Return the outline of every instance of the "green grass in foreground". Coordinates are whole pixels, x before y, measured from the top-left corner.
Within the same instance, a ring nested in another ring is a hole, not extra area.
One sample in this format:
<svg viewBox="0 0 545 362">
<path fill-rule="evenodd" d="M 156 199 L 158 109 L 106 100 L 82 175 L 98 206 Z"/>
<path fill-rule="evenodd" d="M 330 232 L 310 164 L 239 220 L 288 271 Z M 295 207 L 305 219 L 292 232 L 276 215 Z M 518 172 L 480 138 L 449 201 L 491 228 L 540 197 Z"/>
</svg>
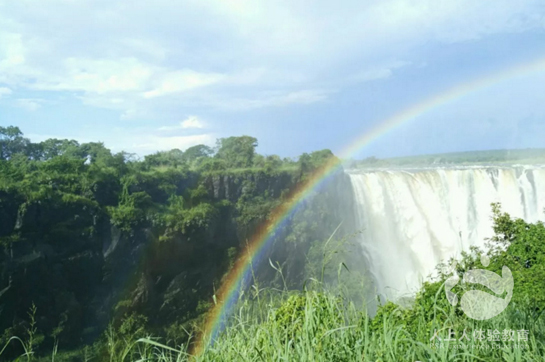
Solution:
<svg viewBox="0 0 545 362">
<path fill-rule="evenodd" d="M 499 316 L 488 321 L 478 322 L 461 315 L 453 309 L 446 309 L 434 302 L 432 310 L 436 317 L 429 319 L 417 310 L 407 311 L 391 304 L 384 306 L 373 320 L 361 308 L 333 293 L 306 292 L 302 294 L 290 296 L 278 309 L 271 305 L 263 321 L 247 312 L 248 306 L 242 306 L 232 325 L 197 361 L 397 361 L 542 361 L 545 353 L 542 337 L 545 332 L 545 323 L 530 311 L 521 309 L 514 305 Z M 473 331 L 483 330 L 486 337 L 487 330 L 528 330 L 528 341 L 502 341 L 494 342 L 474 340 Z M 471 340 L 462 342 L 431 340 L 435 334 L 447 340 L 450 332 L 460 338 L 464 330 Z M 412 318 L 406 318 L 407 313 L 413 313 Z"/>
<path fill-rule="evenodd" d="M 25 352 L 17 360 L 24 361 L 108 361 L 112 362 L 133 361 L 183 362 L 218 361 L 380 361 L 384 362 L 415 361 L 545 361 L 545 283 L 545 227 L 544 223 L 529 224 L 520 219 L 512 219 L 507 213 L 502 213 L 498 204 L 492 205 L 495 236 L 490 239 L 491 246 L 489 270 L 499 274 L 504 265 L 512 271 L 515 282 L 513 297 L 505 310 L 489 320 L 479 321 L 468 318 L 458 306 L 452 307 L 446 299 L 444 284 L 448 274 L 442 273 L 435 282 L 426 282 L 416 296 L 411 309 L 404 309 L 392 303 L 381 305 L 373 319 L 367 314 L 365 303 L 354 302 L 358 295 L 354 290 L 360 291 L 361 300 L 365 300 L 363 288 L 355 288 L 355 281 L 343 284 L 341 263 L 338 270 L 338 286 L 334 289 L 325 289 L 322 283 L 315 281 L 303 293 L 284 290 L 252 288 L 245 298 L 241 299 L 225 331 L 199 355 L 189 355 L 189 345 L 180 345 L 148 337 L 142 322 L 136 317 L 129 317 L 116 329 L 110 327 L 101 341 L 78 351 L 57 353 L 56 348 L 49 357 L 35 358 L 33 351 L 37 340 L 34 321 L 35 309 L 29 314 L 30 322 L 25 338 L 12 337 L 5 345 Z M 468 270 L 484 268 L 475 254 L 464 253 L 454 271 L 460 276 Z M 460 294 L 474 287 L 468 283 L 462 284 L 452 291 Z M 0 350 L 0 359 L 5 360 L 4 349 Z"/>
<path fill-rule="evenodd" d="M 241 302 L 230 325 L 219 337 L 214 344 L 206 348 L 200 356 L 189 356 L 186 346 L 168 347 L 153 338 L 133 335 L 129 339 L 123 333 L 108 331 L 106 342 L 100 349 L 88 349 L 77 355 L 64 353 L 40 359 L 33 359 L 31 348 L 18 360 L 61 361 L 161 361 L 165 362 L 182 361 L 406 361 L 542 361 L 545 355 L 544 339 L 545 323 L 541 315 L 534 312 L 529 308 L 512 304 L 500 315 L 487 321 L 473 321 L 453 308 L 441 306 L 441 298 L 436 298 L 427 314 L 417 306 L 412 310 L 402 309 L 390 303 L 380 308 L 378 314 L 372 319 L 363 311 L 362 307 L 344 299 L 342 293 L 307 291 L 302 293 L 292 294 L 285 292 L 261 296 L 253 301 Z M 502 334 L 503 330 L 514 330 L 514 341 L 503 341 Z M 487 341 L 487 330 L 500 332 L 499 341 Z M 452 332 L 458 340 L 465 329 L 468 339 L 464 338 L 463 342 L 446 340 Z M 528 330 L 527 341 L 518 341 L 517 330 Z M 484 330 L 485 341 L 475 340 L 474 331 Z M 15 338 L 11 343 L 18 342 L 28 347 L 28 343 Z M 436 334 L 445 340 L 432 339 Z"/>
</svg>

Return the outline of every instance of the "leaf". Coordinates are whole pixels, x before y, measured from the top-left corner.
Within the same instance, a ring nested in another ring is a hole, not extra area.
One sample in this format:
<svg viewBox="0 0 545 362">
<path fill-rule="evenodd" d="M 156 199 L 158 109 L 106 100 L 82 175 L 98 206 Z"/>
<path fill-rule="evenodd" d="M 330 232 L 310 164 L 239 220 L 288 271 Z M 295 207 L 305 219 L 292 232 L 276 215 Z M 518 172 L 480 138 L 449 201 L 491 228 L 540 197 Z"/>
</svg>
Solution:
<svg viewBox="0 0 545 362">
<path fill-rule="evenodd" d="M 137 343 L 139 342 L 149 344 L 160 348 L 165 349 L 178 353 L 182 353 L 182 351 L 178 350 L 168 346 L 162 344 L 147 338 L 141 338 L 136 341 Z"/>
<path fill-rule="evenodd" d="M 277 271 L 278 271 L 277 266 L 276 268 L 269 257 L 269 262 L 272 268 L 276 270 Z"/>
</svg>

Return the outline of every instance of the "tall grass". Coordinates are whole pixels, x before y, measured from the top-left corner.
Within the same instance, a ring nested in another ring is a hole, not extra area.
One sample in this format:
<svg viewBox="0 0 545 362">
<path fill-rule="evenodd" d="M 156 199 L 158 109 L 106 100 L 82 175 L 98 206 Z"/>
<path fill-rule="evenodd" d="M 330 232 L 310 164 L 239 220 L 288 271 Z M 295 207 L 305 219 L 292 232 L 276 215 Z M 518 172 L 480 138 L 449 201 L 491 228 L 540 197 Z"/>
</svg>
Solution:
<svg viewBox="0 0 545 362">
<path fill-rule="evenodd" d="M 433 304 L 435 318 L 430 319 L 422 312 L 408 322 L 403 316 L 407 311 L 392 305 L 373 319 L 359 307 L 332 292 L 307 291 L 299 295 L 289 297 L 280 307 L 275 307 L 272 299 L 266 320 L 257 322 L 252 313 L 247 313 L 247 303 L 242 304 L 230 327 L 199 356 L 192 358 L 196 361 L 412 361 L 539 361 L 544 359 L 545 353 L 544 339 L 545 325 L 542 318 L 528 308 L 514 305 L 497 317 L 487 321 L 476 321 L 461 315 L 454 309 L 446 310 L 437 303 Z M 502 341 L 502 334 L 499 341 L 476 341 L 472 332 L 483 330 L 487 339 L 487 331 L 528 330 L 528 341 L 514 341 Z M 469 342 L 465 337 L 463 342 L 446 340 L 454 333 L 460 338 L 465 329 Z M 440 336 L 442 342 L 433 336 Z"/>
<path fill-rule="evenodd" d="M 150 337 L 128 339 L 119 337 L 113 329 L 107 332 L 108 353 L 91 356 L 85 360 L 118 362 L 125 361 L 191 362 L 210 361 L 391 361 L 542 361 L 545 355 L 545 324 L 541 315 L 526 306 L 512 305 L 498 316 L 487 321 L 477 321 L 470 319 L 452 308 L 448 309 L 440 305 L 438 299 L 433 300 L 431 313 L 415 313 L 411 319 L 404 318 L 410 311 L 391 304 L 382 307 L 374 318 L 369 317 L 363 305 L 356 305 L 337 291 L 327 291 L 317 287 L 312 290 L 296 293 L 261 290 L 259 298 L 241 300 L 237 310 L 224 332 L 212 344 L 210 340 L 201 355 L 193 356 L 188 353 L 188 346 L 168 346 Z M 488 331 L 501 330 L 528 330 L 527 341 L 514 341 L 503 340 L 501 335 L 498 341 L 476 341 L 472 332 L 479 330 Z M 462 342 L 445 340 L 455 331 L 457 340 L 465 329 L 468 339 Z M 56 361 L 67 360 L 61 354 L 51 357 Z M 33 356 L 26 351 L 22 360 L 32 360 Z M 433 336 L 440 336 L 442 342 Z"/>
<path fill-rule="evenodd" d="M 409 309 L 390 303 L 380 306 L 374 318 L 367 312 L 366 293 L 362 287 L 362 298 L 354 298 L 352 286 L 344 285 L 341 278 L 342 262 L 338 269 L 338 283 L 333 287 L 326 287 L 323 282 L 325 264 L 329 263 L 327 242 L 325 246 L 321 271 L 322 280 L 311 280 L 301 292 L 288 291 L 286 286 L 281 290 L 256 286 L 241 294 L 239 302 L 224 331 L 213 342 L 208 335 L 203 335 L 205 348 L 199 355 L 190 355 L 192 338 L 188 345 L 177 346 L 146 335 L 142 328 L 126 328 L 131 332 L 109 328 L 102 343 L 78 353 L 57 353 L 56 347 L 51 356 L 39 359 L 33 354 L 34 337 L 36 330 L 34 322 L 35 308 L 29 314 L 31 321 L 27 341 L 12 336 L 8 343 L 21 343 L 24 352 L 19 359 L 26 361 L 107 361 L 114 362 L 137 361 L 177 362 L 248 361 L 331 361 L 335 362 L 352 361 L 394 362 L 407 361 L 508 361 L 545 361 L 545 317 L 542 310 L 528 301 L 512 302 L 500 315 L 485 321 L 477 321 L 465 316 L 459 308 L 455 308 L 446 302 L 444 284 L 433 283 L 432 294 L 423 292 L 418 295 L 413 306 Z M 272 267 L 283 277 L 281 266 L 270 263 Z M 1 358 L 6 347 L 0 351 Z"/>
</svg>

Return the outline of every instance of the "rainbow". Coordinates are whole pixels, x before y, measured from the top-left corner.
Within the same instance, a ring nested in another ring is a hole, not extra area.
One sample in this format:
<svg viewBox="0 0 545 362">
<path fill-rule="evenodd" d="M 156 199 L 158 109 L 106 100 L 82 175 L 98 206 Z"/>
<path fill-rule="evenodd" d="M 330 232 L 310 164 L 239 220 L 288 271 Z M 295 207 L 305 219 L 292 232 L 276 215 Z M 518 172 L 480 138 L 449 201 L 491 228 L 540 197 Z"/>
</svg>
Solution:
<svg viewBox="0 0 545 362">
<path fill-rule="evenodd" d="M 319 169 L 314 172 L 308 180 L 298 187 L 289 195 L 288 200 L 274 210 L 267 223 L 259 228 L 250 241 L 244 254 L 240 256 L 217 292 L 215 299 L 215 305 L 208 314 L 202 336 L 196 341 L 194 354 L 199 355 L 205 350 L 207 341 L 214 341 L 223 329 L 232 309 L 239 299 L 240 293 L 248 284 L 251 279 L 253 269 L 261 260 L 269 248 L 278 231 L 288 224 L 290 219 L 304 204 L 311 194 L 317 190 L 329 180 L 331 176 L 341 169 L 343 158 L 348 158 L 360 150 L 401 125 L 418 117 L 438 107 L 480 90 L 484 89 L 500 82 L 528 75 L 537 72 L 545 71 L 545 58 L 527 63 L 462 84 L 449 89 L 445 92 L 427 99 L 400 112 L 381 122 L 377 126 L 354 141 L 344 150 L 340 154 L 340 159 L 333 158 Z"/>
</svg>

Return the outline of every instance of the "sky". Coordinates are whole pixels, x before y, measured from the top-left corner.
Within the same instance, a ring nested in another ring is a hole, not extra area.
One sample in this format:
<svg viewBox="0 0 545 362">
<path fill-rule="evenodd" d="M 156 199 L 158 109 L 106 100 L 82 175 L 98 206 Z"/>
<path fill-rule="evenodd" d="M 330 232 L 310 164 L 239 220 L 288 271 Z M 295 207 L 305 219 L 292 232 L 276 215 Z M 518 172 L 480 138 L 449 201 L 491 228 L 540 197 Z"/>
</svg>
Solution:
<svg viewBox="0 0 545 362">
<path fill-rule="evenodd" d="M 392 115 L 458 85 L 545 58 L 545 0 L 346 0 L 342 1 L 302 0 L 186 0 L 123 1 L 113 0 L 0 0 L 0 126 L 16 125 L 35 143 L 50 138 L 70 138 L 81 142 L 100 141 L 116 152 L 125 151 L 143 155 L 174 148 L 184 149 L 197 144 L 215 145 L 216 138 L 247 135 L 258 138 L 260 153 L 290 157 L 326 148 L 338 154 L 357 138 Z M 362 147 L 353 157 L 384 157 L 487 149 L 545 147 L 545 68 L 519 77 L 505 79 L 433 109 Z"/>
</svg>

